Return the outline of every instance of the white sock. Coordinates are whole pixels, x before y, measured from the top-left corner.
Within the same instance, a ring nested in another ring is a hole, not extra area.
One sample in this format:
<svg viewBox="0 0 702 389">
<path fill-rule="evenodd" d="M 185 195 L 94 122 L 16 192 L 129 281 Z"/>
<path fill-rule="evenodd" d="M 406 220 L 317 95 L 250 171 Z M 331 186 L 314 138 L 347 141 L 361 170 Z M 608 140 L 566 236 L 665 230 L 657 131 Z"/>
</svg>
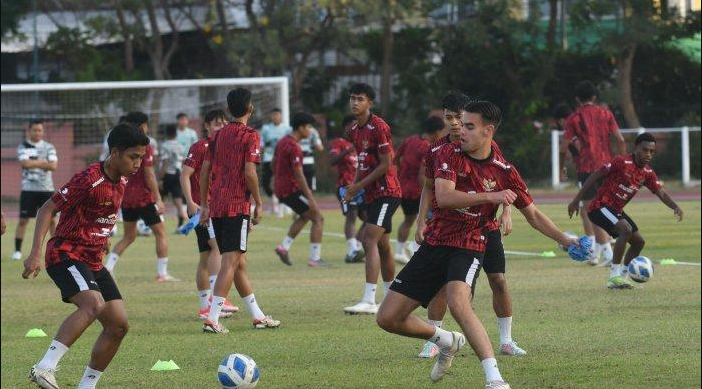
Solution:
<svg viewBox="0 0 702 389">
<path fill-rule="evenodd" d="M 311 243 L 310 248 L 310 259 L 314 261 L 319 261 L 321 257 L 321 243 Z"/>
<path fill-rule="evenodd" d="M 417 241 L 412 241 L 410 244 L 410 250 L 412 251 L 412 255 L 413 254 L 418 250 L 420 246 L 415 242 Z"/>
<path fill-rule="evenodd" d="M 427 320 L 428 324 L 429 324 L 439 328 L 442 328 L 442 324 L 443 324 L 442 320 L 433 320 L 429 319 Z"/>
<path fill-rule="evenodd" d="M 611 266 L 611 270 L 610 277 L 621 276 L 621 269 L 622 265 L 620 264 L 612 264 Z"/>
<path fill-rule="evenodd" d="M 357 247 L 358 243 L 356 239 L 355 238 L 351 238 L 347 240 L 347 255 L 351 255 L 355 252 L 357 251 Z"/>
<path fill-rule="evenodd" d="M 593 245 L 593 258 L 598 259 L 600 258 L 603 248 L 601 244 L 596 242 Z"/>
<path fill-rule="evenodd" d="M 453 343 L 453 334 L 449 331 L 447 331 L 439 327 L 435 327 L 435 332 L 433 336 L 428 340 L 436 345 L 440 348 L 450 348 Z"/>
<path fill-rule="evenodd" d="M 402 242 L 398 241 L 396 245 L 396 254 L 403 255 L 405 255 L 405 248 L 406 242 Z"/>
<path fill-rule="evenodd" d="M 223 307 L 224 302 L 226 301 L 226 297 L 213 296 L 208 317 L 208 320 L 214 323 L 218 323 L 219 317 Z"/>
<path fill-rule="evenodd" d="M 281 244 L 285 250 L 290 250 L 290 248 L 292 245 L 295 239 L 288 236 L 286 236 L 282 242 Z"/>
<path fill-rule="evenodd" d="M 606 261 L 611 261 L 613 257 L 613 250 L 611 244 L 612 243 L 607 242 L 609 243 L 602 244 L 604 257 Z"/>
<path fill-rule="evenodd" d="M 273 211 L 274 213 L 278 213 L 279 211 L 279 198 L 278 200 L 277 196 L 273 195 L 272 198 L 273 207 Z"/>
<path fill-rule="evenodd" d="M 200 299 L 200 309 L 203 309 L 209 307 L 209 304 L 210 290 L 208 289 L 204 290 L 199 290 L 198 292 Z"/>
<path fill-rule="evenodd" d="M 387 295 L 390 287 L 393 282 L 394 281 L 383 281 L 384 288 L 384 292 L 386 296 Z"/>
<path fill-rule="evenodd" d="M 375 304 L 376 284 L 366 282 L 365 287 L 363 301 Z"/>
<path fill-rule="evenodd" d="M 158 275 L 163 276 L 167 275 L 167 269 L 168 259 L 169 258 L 166 257 L 162 258 L 158 258 L 157 261 L 157 269 Z"/>
<path fill-rule="evenodd" d="M 511 333 L 512 321 L 512 316 L 508 317 L 498 317 L 498 323 L 500 334 L 500 344 L 504 344 L 508 343 L 512 341 Z"/>
<path fill-rule="evenodd" d="M 363 250 L 363 247 L 361 242 L 354 238 L 354 239 L 356 243 L 356 250 L 359 251 Z"/>
<path fill-rule="evenodd" d="M 119 255 L 118 255 L 113 252 L 111 252 L 108 256 L 106 264 L 104 265 L 106 269 L 110 272 L 112 272 L 119 258 Z"/>
<path fill-rule="evenodd" d="M 588 237 L 591 242 L 593 247 L 594 247 L 595 243 L 596 243 L 596 239 L 595 235 L 592 235 L 588 236 Z"/>
<path fill-rule="evenodd" d="M 628 266 L 624 264 L 622 264 L 620 268 L 620 273 L 622 277 L 626 278 L 628 275 Z"/>
<path fill-rule="evenodd" d="M 213 290 L 216 282 L 217 276 L 218 275 L 213 275 L 209 276 L 209 291 L 211 297 L 213 294 Z"/>
<path fill-rule="evenodd" d="M 68 347 L 56 340 L 52 340 L 50 346 L 41 361 L 37 363 L 37 367 L 44 369 L 56 369 L 57 366 L 60 360 L 63 356 L 68 350 Z"/>
<path fill-rule="evenodd" d="M 483 360 L 482 359 L 481 364 L 484 370 L 487 382 L 496 381 L 503 381 L 502 377 L 497 366 L 497 362 L 495 358 L 487 358 Z"/>
<path fill-rule="evenodd" d="M 242 300 L 246 306 L 250 313 L 253 319 L 263 319 L 265 316 L 261 309 L 259 307 L 256 301 L 254 294 L 253 293 L 250 295 L 242 298 Z"/>
<path fill-rule="evenodd" d="M 101 376 L 102 372 L 91 368 L 87 366 L 82 379 L 79 384 L 77 389 L 92 389 L 96 388 L 96 385 Z"/>
</svg>

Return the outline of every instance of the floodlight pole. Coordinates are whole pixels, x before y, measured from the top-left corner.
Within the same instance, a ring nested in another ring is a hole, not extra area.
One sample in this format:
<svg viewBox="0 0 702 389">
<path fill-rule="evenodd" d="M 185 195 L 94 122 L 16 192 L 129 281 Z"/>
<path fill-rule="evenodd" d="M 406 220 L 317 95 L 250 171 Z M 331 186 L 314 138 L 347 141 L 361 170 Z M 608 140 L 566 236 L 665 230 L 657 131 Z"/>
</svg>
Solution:
<svg viewBox="0 0 702 389">
<path fill-rule="evenodd" d="M 38 44 L 37 21 L 37 0 L 32 0 L 33 8 L 33 63 L 32 67 L 33 79 L 33 83 L 36 84 L 39 82 L 39 61 Z M 34 112 L 38 112 L 38 91 L 35 91 L 33 95 L 33 104 Z"/>
</svg>

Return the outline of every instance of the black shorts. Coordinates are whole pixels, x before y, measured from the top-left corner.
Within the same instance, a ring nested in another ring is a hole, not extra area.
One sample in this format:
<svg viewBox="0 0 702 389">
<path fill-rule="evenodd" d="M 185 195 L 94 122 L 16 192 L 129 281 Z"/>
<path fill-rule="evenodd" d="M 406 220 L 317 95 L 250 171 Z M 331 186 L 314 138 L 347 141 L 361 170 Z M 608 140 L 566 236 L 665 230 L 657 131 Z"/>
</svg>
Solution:
<svg viewBox="0 0 702 389">
<path fill-rule="evenodd" d="M 92 290 L 100 292 L 105 302 L 113 300 L 123 299 L 113 279 L 108 270 L 104 267 L 98 271 L 92 271 L 86 263 L 78 261 L 72 260 L 66 257 L 63 261 L 49 266 L 45 270 L 60 290 L 62 299 L 65 303 L 70 303 L 69 299 L 81 291 Z"/>
<path fill-rule="evenodd" d="M 287 197 L 280 199 L 280 202 L 286 205 L 292 209 L 295 213 L 302 216 L 306 212 L 310 209 L 309 205 L 309 201 L 305 195 L 300 191 L 298 191 Z"/>
<path fill-rule="evenodd" d="M 303 165 L 303 172 L 306 179 L 308 185 L 311 190 L 314 191 L 316 190 L 316 183 L 315 166 L 312 164 L 305 164 L 307 165 Z"/>
<path fill-rule="evenodd" d="M 208 223 L 208 226 L 197 225 L 194 229 L 196 234 L 198 249 L 200 253 L 211 251 L 211 247 L 209 243 L 210 239 L 216 239 L 212 223 Z"/>
<path fill-rule="evenodd" d="M 212 223 L 218 247 L 222 254 L 229 252 L 238 251 L 244 254 L 247 250 L 247 245 L 248 233 L 250 228 L 249 223 L 250 217 L 247 215 L 240 215 L 233 217 L 211 218 L 209 223 Z"/>
<path fill-rule="evenodd" d="M 444 285 L 450 281 L 460 281 L 465 282 L 473 289 L 479 274 L 483 254 L 476 251 L 446 246 L 434 246 L 423 244 L 399 273 L 391 285 L 390 289 L 417 301 L 425 308 L 433 298 Z"/>
<path fill-rule="evenodd" d="M 155 203 L 151 203 L 145 206 L 137 208 L 122 208 L 122 216 L 124 222 L 135 222 L 139 220 L 137 219 L 142 219 L 147 226 L 155 225 L 162 222 L 161 218 L 157 210 Z"/>
<path fill-rule="evenodd" d="M 358 208 L 358 204 L 353 200 L 352 200 L 348 202 L 344 202 L 340 194 L 340 188 L 337 188 L 336 192 L 336 196 L 339 202 L 342 213 L 345 217 L 347 215 L 349 211 L 354 210 Z"/>
<path fill-rule="evenodd" d="M 403 198 L 401 201 L 401 206 L 404 215 L 409 216 L 413 215 L 417 215 L 419 211 L 420 200 L 419 198 L 413 199 L 407 199 Z"/>
<path fill-rule="evenodd" d="M 636 232 L 639 231 L 638 227 L 634 221 L 624 212 L 618 213 L 611 208 L 605 206 L 588 213 L 588 216 L 592 223 L 605 230 L 608 234 L 614 238 L 617 238 L 618 236 L 615 226 L 619 220 L 624 219 L 632 226 L 632 232 Z"/>
<path fill-rule="evenodd" d="M 164 197 L 170 195 L 174 198 L 182 198 L 182 190 L 180 182 L 180 174 L 179 173 L 175 174 L 165 174 L 162 181 L 163 191 L 161 194 Z"/>
<path fill-rule="evenodd" d="M 50 199 L 54 192 L 48 191 L 21 191 L 20 198 L 20 218 L 35 218 L 38 210 L 46 201 Z"/>
<path fill-rule="evenodd" d="M 263 162 L 262 167 L 261 184 L 263 188 L 265 193 L 271 198 L 273 194 L 272 185 L 273 172 L 271 162 Z"/>
<path fill-rule="evenodd" d="M 601 179 L 594 184 L 596 185 L 591 186 L 589 190 L 584 193 L 581 200 L 588 201 L 594 199 L 600 186 L 602 182 Z M 582 188 L 585 182 L 589 177 L 592 173 L 580 173 L 580 171 L 577 175 L 578 183 L 578 188 Z"/>
<path fill-rule="evenodd" d="M 385 233 L 392 233 L 392 217 L 400 204 L 401 200 L 400 198 L 390 197 L 382 197 L 376 199 L 371 203 L 367 205 L 366 217 L 365 222 L 371 224 L 385 228 Z"/>
<path fill-rule="evenodd" d="M 485 233 L 484 235 L 486 239 L 486 248 L 482 264 L 484 270 L 486 274 L 505 273 L 506 267 L 506 262 L 504 248 L 502 243 L 500 230 L 493 230 Z"/>
</svg>

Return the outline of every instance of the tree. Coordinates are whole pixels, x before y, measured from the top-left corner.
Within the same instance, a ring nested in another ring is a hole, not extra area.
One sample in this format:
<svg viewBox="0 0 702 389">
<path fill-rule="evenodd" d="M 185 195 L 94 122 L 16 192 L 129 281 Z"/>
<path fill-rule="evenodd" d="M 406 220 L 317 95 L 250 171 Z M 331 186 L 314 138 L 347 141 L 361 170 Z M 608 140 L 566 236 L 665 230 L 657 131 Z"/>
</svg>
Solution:
<svg viewBox="0 0 702 389">
<path fill-rule="evenodd" d="M 28 0 L 2 0 L 1 3 L 0 24 L 1 30 L 1 36 L 4 37 L 6 33 L 17 33 L 18 23 L 23 16 L 31 10 L 31 2 Z"/>
</svg>

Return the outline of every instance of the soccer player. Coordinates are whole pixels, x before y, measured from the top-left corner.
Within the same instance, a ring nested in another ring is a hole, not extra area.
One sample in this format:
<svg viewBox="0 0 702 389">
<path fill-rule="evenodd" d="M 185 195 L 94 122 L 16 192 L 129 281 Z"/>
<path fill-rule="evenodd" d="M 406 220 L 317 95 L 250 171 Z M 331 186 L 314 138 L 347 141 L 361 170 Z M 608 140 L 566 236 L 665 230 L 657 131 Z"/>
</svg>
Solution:
<svg viewBox="0 0 702 389">
<path fill-rule="evenodd" d="M 180 174 L 185 156 L 185 151 L 188 150 L 183 148 L 177 137 L 177 130 L 175 126 L 170 125 L 165 128 L 166 141 L 162 142 L 161 146 L 160 171 L 159 175 L 162 185 L 162 196 L 170 196 L 176 209 L 178 220 L 178 227 L 188 220 L 186 211 L 183 206 L 183 195 L 180 180 Z"/>
<path fill-rule="evenodd" d="M 579 106 L 566 120 L 563 147 L 568 148 L 573 156 L 578 171 L 578 184 L 581 188 L 589 176 L 612 158 L 610 147 L 610 136 L 614 137 L 616 141 L 618 154 L 626 154 L 626 145 L 613 114 L 604 106 L 595 104 L 599 93 L 594 84 L 587 80 L 579 83 L 576 87 L 576 99 Z M 604 254 L 604 265 L 611 263 L 613 255 L 610 239 L 604 230 L 592 224 L 588 217 L 589 202 L 595 197 L 599 183 L 595 183 L 583 196 L 580 213 L 585 233 L 589 236 L 593 244 L 594 253 L 593 258 L 587 263 L 597 266 L 599 257 Z"/>
<path fill-rule="evenodd" d="M 6 225 L 4 215 L 4 211 L 0 210 L 0 235 L 4 235 L 4 234 L 6 230 Z"/>
<path fill-rule="evenodd" d="M 234 121 L 227 124 L 215 134 L 209 145 L 200 173 L 201 224 L 205 226 L 211 223 L 213 227 L 217 244 L 222 255 L 221 267 L 215 283 L 213 298 L 208 317 L 203 323 L 203 331 L 211 333 L 229 333 L 228 329 L 219 323 L 219 316 L 233 282 L 241 298 L 252 316 L 254 329 L 277 328 L 281 322 L 264 314 L 259 307 L 248 278 L 246 261 L 247 241 L 250 228 L 260 222 L 263 208 L 257 173 L 257 165 L 260 161 L 260 136 L 258 132 L 247 125 L 254 109 L 251 92 L 241 87 L 228 92 L 227 103 L 229 111 L 234 116 Z M 251 200 L 252 196 L 255 204 L 251 218 Z"/>
<path fill-rule="evenodd" d="M 61 358 L 90 325 L 97 319 L 103 328 L 94 345 L 90 361 L 77 388 L 82 389 L 95 388 L 98 380 L 117 352 L 129 326 L 122 297 L 111 275 L 102 265 L 102 259 L 112 226 L 116 223 L 117 215 L 125 190 L 127 181 L 125 177 L 134 174 L 139 168 L 149 143 L 148 137 L 140 130 L 128 124 L 121 123 L 114 127 L 108 138 L 110 153 L 106 161 L 90 164 L 86 170 L 77 174 L 45 203 L 38 212 L 32 250 L 24 263 L 23 278 L 35 278 L 41 269 L 41 250 L 53 216 L 57 211 L 61 213 L 55 236 L 48 241 L 45 256 L 46 270 L 61 292 L 62 301 L 76 305 L 77 309 L 65 319 L 44 356 L 30 371 L 29 378 L 41 388 L 59 388 L 55 376 Z"/>
<path fill-rule="evenodd" d="M 193 128 L 189 127 L 189 116 L 185 113 L 181 112 L 176 115 L 177 123 L 177 141 L 181 146 L 183 150 L 188 150 L 194 143 L 198 141 L 198 137 L 197 133 Z"/>
<path fill-rule="evenodd" d="M 274 195 L 272 187 L 273 171 L 272 161 L 276 146 L 279 140 L 291 132 L 291 127 L 283 123 L 282 111 L 278 108 L 274 108 L 269 112 L 270 122 L 263 125 L 261 132 L 261 137 L 263 152 L 262 177 L 262 182 L 265 193 L 273 200 L 272 212 L 280 217 L 284 216 L 282 210 L 279 206 L 279 199 Z"/>
<path fill-rule="evenodd" d="M 291 266 L 289 251 L 296 237 L 308 221 L 312 222 L 310 237 L 310 257 L 308 263 L 310 267 L 325 266 L 329 265 L 321 257 L 321 247 L 324 219 L 305 177 L 302 166 L 303 154 L 300 144 L 301 140 L 310 137 L 315 120 L 311 115 L 301 112 L 294 115 L 292 122 L 293 133 L 282 138 L 277 144 L 273 160 L 274 172 L 274 192 L 281 202 L 291 208 L 299 217 L 294 220 L 281 244 L 276 247 L 275 252 L 284 264 Z"/>
<path fill-rule="evenodd" d="M 124 222 L 124 236 L 114 247 L 112 251 L 108 256 L 105 266 L 112 274 L 120 255 L 133 243 L 137 236 L 137 219 L 142 219 L 146 225 L 152 229 L 156 242 L 157 266 L 156 282 L 172 282 L 180 280 L 170 275 L 167 270 L 168 258 L 168 246 L 164 223 L 162 223 L 161 216 L 165 209 L 158 187 L 157 181 L 154 173 L 152 148 L 149 144 L 138 172 L 130 177 L 127 186 L 121 208 Z M 149 129 L 148 116 L 142 112 L 132 112 L 126 115 L 125 121 L 139 128 L 147 135 Z"/>
<path fill-rule="evenodd" d="M 56 149 L 52 144 L 44 140 L 44 128 L 42 120 L 34 120 L 29 123 L 24 142 L 17 147 L 18 159 L 22 168 L 22 187 L 20 197 L 20 209 L 19 222 L 15 234 L 15 251 L 12 257 L 13 261 L 22 259 L 21 248 L 29 218 L 35 217 L 39 208 L 52 196 L 54 189 L 52 172 L 56 170 L 58 161 Z M 53 235 L 55 228 L 55 221 L 52 217 L 50 230 Z"/>
<path fill-rule="evenodd" d="M 180 183 L 183 189 L 183 195 L 186 201 L 189 217 L 199 212 L 200 196 L 200 170 L 209 146 L 210 139 L 223 127 L 227 120 L 227 115 L 222 109 L 215 109 L 206 113 L 204 117 L 204 130 L 202 138 L 191 146 L 183 165 L 183 169 L 180 176 Z M 216 242 L 212 223 L 208 223 L 206 227 L 200 224 L 195 227 L 196 236 L 200 259 L 196 273 L 196 284 L 200 301 L 198 315 L 201 320 L 208 317 L 214 285 L 221 266 L 221 256 Z M 219 317 L 228 317 L 240 309 L 226 299 Z"/>
<path fill-rule="evenodd" d="M 628 266 L 632 259 L 639 255 L 646 243 L 636 224 L 623 210 L 626 205 L 636 194 L 641 186 L 645 186 L 672 210 L 680 222 L 683 217 L 683 211 L 671 198 L 659 182 L 656 174 L 649 165 L 656 151 L 656 139 L 649 133 L 642 133 L 636 138 L 634 150 L 632 154 L 618 156 L 590 175 L 577 195 L 567 208 L 570 217 L 579 211 L 578 204 L 601 179 L 602 184 L 587 210 L 591 221 L 616 239 L 612 264 L 607 287 L 613 289 L 628 289 L 633 287 L 626 279 Z M 625 251 L 628 242 L 630 247 Z"/>
<path fill-rule="evenodd" d="M 412 226 L 416 220 L 419 209 L 420 199 L 425 174 L 424 169 L 426 154 L 429 150 L 432 143 L 437 142 L 442 135 L 441 131 L 444 127 L 443 118 L 431 116 L 422 123 L 421 134 L 408 137 L 404 140 L 398 149 L 395 162 L 399 167 L 399 179 L 402 191 L 401 207 L 404 215 L 404 220 L 398 229 L 397 246 L 394 258 L 399 262 L 405 264 L 409 261 L 408 252 L 412 255 L 414 251 L 406 244 Z"/>
<path fill-rule="evenodd" d="M 317 188 L 316 183 L 315 160 L 314 151 L 320 152 L 324 151 L 324 145 L 316 128 L 312 127 L 311 132 L 309 137 L 301 139 L 300 144 L 303 154 L 303 171 L 309 187 L 315 192 Z"/>
<path fill-rule="evenodd" d="M 394 152 L 390 127 L 384 120 L 370 111 L 375 97 L 375 92 L 371 86 L 359 82 L 350 88 L 350 106 L 352 113 L 356 118 L 356 123 L 350 131 L 350 136 L 358 155 L 358 167 L 353 184 L 347 186 L 344 201 L 351 201 L 361 189 L 364 189 L 364 202 L 367 208 L 367 216 L 361 231 L 362 242 L 366 256 L 366 279 L 363 297 L 359 303 L 344 308 L 345 313 L 356 314 L 375 314 L 378 308 L 375 296 L 378 277 L 381 272 L 386 296 L 388 289 L 394 278 L 395 266 L 388 236 L 392 230 L 392 218 L 400 203 L 402 194 L 395 166 L 392 162 Z"/>
<path fill-rule="evenodd" d="M 353 263 L 362 262 L 364 255 L 357 231 L 355 226 L 358 215 L 358 205 L 355 200 L 348 202 L 344 201 L 340 194 L 340 190 L 353 183 L 358 163 L 358 157 L 354 147 L 348 138 L 351 128 L 355 122 L 355 117 L 352 115 L 348 115 L 342 119 L 341 128 L 341 134 L 330 142 L 329 158 L 331 166 L 337 166 L 337 188 L 336 193 L 341 207 L 342 213 L 345 217 L 344 230 L 345 236 L 347 240 L 347 252 L 345 258 L 345 263 Z"/>
</svg>

